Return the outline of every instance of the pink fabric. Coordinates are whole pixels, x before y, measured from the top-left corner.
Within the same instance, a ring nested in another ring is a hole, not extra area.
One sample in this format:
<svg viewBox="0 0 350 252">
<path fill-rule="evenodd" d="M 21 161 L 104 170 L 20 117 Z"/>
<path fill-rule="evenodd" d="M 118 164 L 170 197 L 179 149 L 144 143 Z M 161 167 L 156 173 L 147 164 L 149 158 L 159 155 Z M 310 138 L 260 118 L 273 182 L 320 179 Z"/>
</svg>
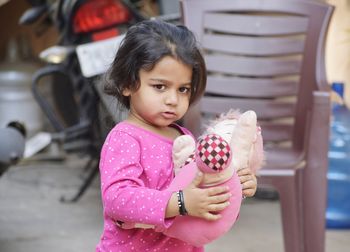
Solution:
<svg viewBox="0 0 350 252">
<path fill-rule="evenodd" d="M 242 199 L 242 187 L 236 171 L 229 180 L 217 185 L 224 186 L 228 186 L 232 196 L 230 199 L 230 205 L 219 213 L 223 216 L 219 220 L 213 221 L 209 221 L 199 218 L 188 216 L 178 216 L 173 222 L 171 226 L 164 231 L 165 234 L 171 237 L 175 237 L 196 246 L 202 246 L 211 242 L 212 242 L 222 236 L 230 230 L 238 218 Z M 198 172 L 198 169 L 195 162 L 191 162 L 182 168 L 173 181 L 168 189 L 172 191 L 177 191 L 187 186 L 195 177 Z"/>
<path fill-rule="evenodd" d="M 101 152 L 100 167 L 102 201 L 104 210 L 104 229 L 99 243 L 96 248 L 96 252 L 167 251 L 172 252 L 185 251 L 202 252 L 204 248 L 197 248 L 178 240 L 164 235 L 151 229 L 120 229 L 116 223 L 118 221 L 140 223 L 155 225 L 162 228 L 168 228 L 174 219 L 164 219 L 166 207 L 172 191 L 166 191 L 174 176 L 171 156 L 173 141 L 128 123 L 122 122 L 115 126 L 107 137 Z M 190 134 L 189 130 L 176 126 L 185 134 Z"/>
</svg>

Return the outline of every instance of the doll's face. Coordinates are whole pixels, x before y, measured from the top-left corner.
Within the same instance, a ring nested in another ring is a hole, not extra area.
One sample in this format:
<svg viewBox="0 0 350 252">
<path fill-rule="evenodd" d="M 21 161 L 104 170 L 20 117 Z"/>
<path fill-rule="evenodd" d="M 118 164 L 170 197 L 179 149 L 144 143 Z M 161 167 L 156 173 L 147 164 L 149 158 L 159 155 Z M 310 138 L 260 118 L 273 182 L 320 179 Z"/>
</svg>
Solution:
<svg viewBox="0 0 350 252">
<path fill-rule="evenodd" d="M 214 126 L 208 129 L 208 133 L 214 133 L 220 136 L 226 141 L 229 143 L 230 143 L 233 132 L 237 124 L 237 119 L 225 119 L 225 120 L 217 122 Z"/>
</svg>

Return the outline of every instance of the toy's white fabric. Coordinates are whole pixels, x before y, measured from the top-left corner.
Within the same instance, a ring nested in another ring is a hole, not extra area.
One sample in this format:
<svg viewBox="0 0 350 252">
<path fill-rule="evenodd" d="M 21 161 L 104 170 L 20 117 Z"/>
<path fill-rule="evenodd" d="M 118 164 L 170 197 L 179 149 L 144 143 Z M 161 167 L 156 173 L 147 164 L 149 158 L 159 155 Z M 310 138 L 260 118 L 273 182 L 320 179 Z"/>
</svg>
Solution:
<svg viewBox="0 0 350 252">
<path fill-rule="evenodd" d="M 233 172 L 249 166 L 253 173 L 262 166 L 264 159 L 264 155 L 262 143 L 261 130 L 259 126 L 257 126 L 257 117 L 255 111 L 248 111 L 242 114 L 235 110 L 230 110 L 227 114 L 222 114 L 220 118 L 213 122 L 211 124 L 200 138 L 212 134 L 218 135 L 223 138 L 226 142 L 230 143 L 231 151 L 233 153 L 230 167 L 219 172 L 214 173 L 209 171 L 209 175 L 205 172 L 204 184 L 208 185 L 222 182 L 226 179 L 232 176 Z M 193 155 L 195 152 L 196 144 L 193 138 L 188 135 L 183 135 L 176 138 L 173 145 L 173 159 L 175 174 L 178 174 L 182 166 L 187 162 L 193 161 Z M 239 124 L 237 128 L 238 121 Z"/>
</svg>

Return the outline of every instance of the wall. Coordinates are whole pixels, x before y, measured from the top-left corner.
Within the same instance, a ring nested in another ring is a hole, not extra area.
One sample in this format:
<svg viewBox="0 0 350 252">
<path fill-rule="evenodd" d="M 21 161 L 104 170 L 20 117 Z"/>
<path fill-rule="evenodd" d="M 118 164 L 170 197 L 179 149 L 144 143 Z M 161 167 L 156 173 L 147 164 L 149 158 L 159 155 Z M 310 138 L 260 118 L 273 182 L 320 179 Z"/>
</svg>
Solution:
<svg viewBox="0 0 350 252">
<path fill-rule="evenodd" d="M 31 6 L 24 0 L 12 0 L 0 6 L 0 62 L 5 59 L 6 49 L 7 45 L 10 38 L 24 38 L 28 41 L 30 49 L 34 57 L 38 55 L 40 51 L 56 43 L 57 38 L 57 34 L 54 28 L 50 28 L 43 34 L 39 36 L 36 32 L 35 29 L 39 27 L 38 23 L 31 25 L 26 26 L 22 26 L 18 25 L 19 17 Z"/>
<path fill-rule="evenodd" d="M 345 99 L 348 106 L 350 106 L 350 0 L 327 0 L 328 3 L 333 5 L 336 7 L 329 28 L 326 49 L 326 62 L 327 76 L 330 83 L 336 81 L 345 82 Z"/>
</svg>

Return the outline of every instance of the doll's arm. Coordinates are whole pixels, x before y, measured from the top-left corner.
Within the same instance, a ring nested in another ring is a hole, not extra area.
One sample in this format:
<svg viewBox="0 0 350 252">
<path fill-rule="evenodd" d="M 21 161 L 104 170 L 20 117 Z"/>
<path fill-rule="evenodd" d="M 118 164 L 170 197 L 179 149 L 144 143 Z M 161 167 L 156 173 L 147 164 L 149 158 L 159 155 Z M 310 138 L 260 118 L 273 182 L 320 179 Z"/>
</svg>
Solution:
<svg viewBox="0 0 350 252">
<path fill-rule="evenodd" d="M 191 136 L 187 135 L 183 135 L 178 137 L 174 140 L 172 151 L 172 155 L 174 166 L 175 174 L 177 174 L 179 170 L 185 163 L 190 156 L 194 153 L 195 149 L 195 142 L 193 138 Z"/>
</svg>

